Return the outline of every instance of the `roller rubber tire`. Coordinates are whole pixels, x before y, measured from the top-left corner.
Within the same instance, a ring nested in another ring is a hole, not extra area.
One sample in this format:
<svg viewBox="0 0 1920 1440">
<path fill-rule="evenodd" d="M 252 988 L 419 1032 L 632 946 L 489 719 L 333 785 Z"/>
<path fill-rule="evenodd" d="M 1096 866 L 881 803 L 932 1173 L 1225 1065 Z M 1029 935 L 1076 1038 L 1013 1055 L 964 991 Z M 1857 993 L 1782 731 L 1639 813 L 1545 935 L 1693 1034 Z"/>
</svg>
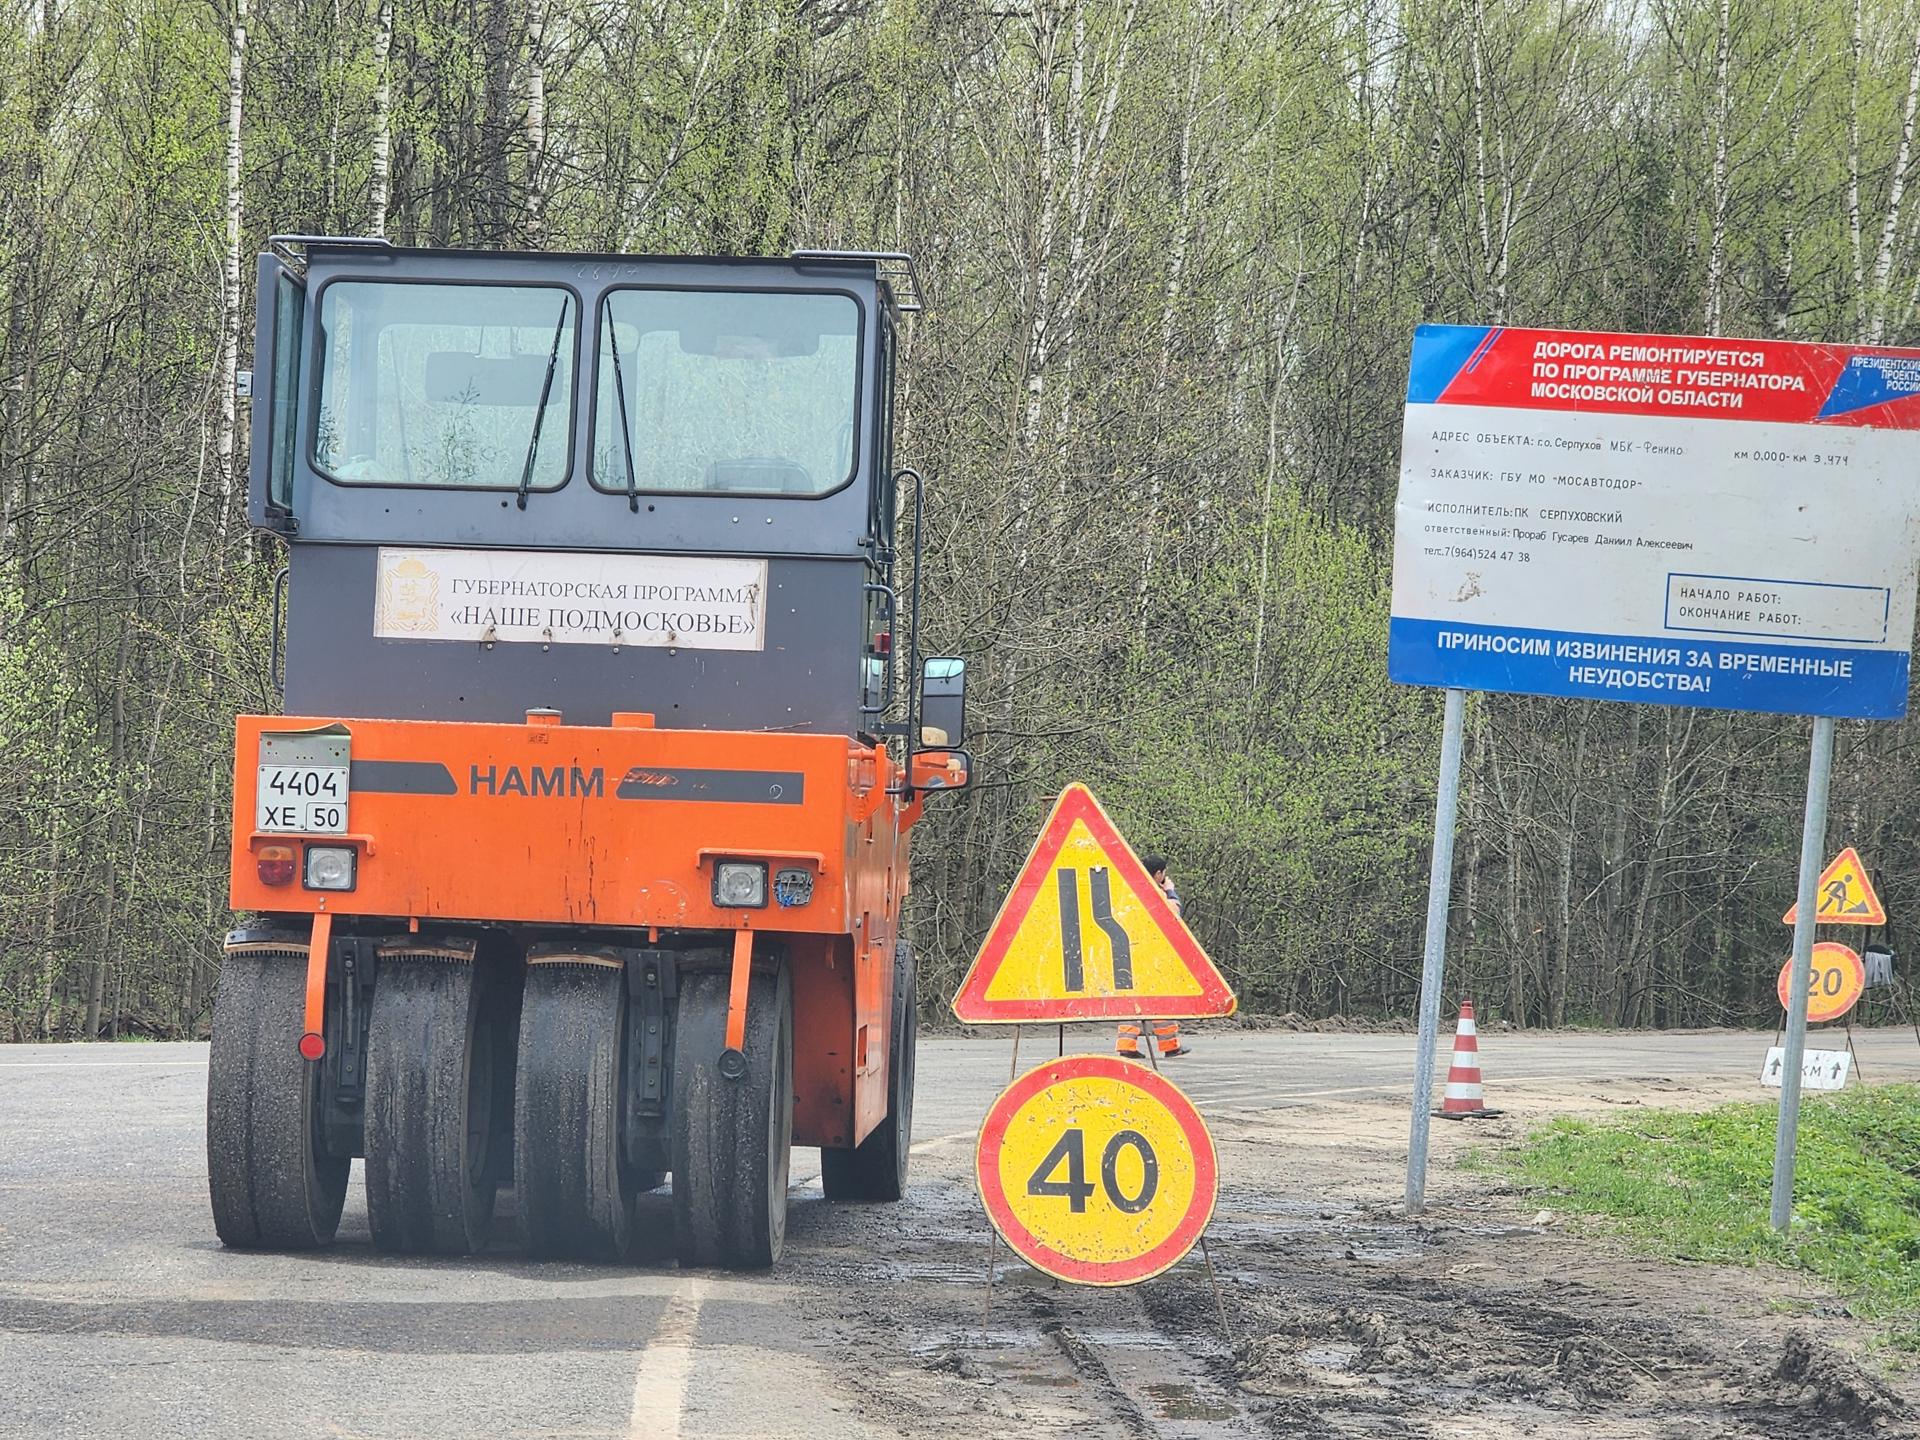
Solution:
<svg viewBox="0 0 1920 1440">
<path fill-rule="evenodd" d="M 776 973 L 755 973 L 750 977 L 745 1044 L 747 1074 L 733 1081 L 720 1074 L 730 983 L 727 971 L 689 971 L 681 975 L 674 1048 L 670 1134 L 676 1250 L 681 1265 L 747 1269 L 768 1268 L 779 1258 L 785 1239 L 793 1109 L 791 985 L 784 967 Z"/>
<path fill-rule="evenodd" d="M 889 1113 L 856 1148 L 821 1148 L 823 1190 L 828 1201 L 896 1202 L 904 1195 L 909 1165 L 917 1045 L 916 964 L 910 948 L 903 939 L 896 947 L 889 1061 Z"/>
<path fill-rule="evenodd" d="M 206 1131 L 210 1197 L 216 1231 L 223 1244 L 231 1248 L 310 1249 L 329 1244 L 338 1228 L 351 1160 L 332 1157 L 322 1150 L 317 1122 L 319 1064 L 302 1059 L 296 1047 L 304 1028 L 306 966 L 299 958 L 238 956 L 225 959 L 217 987 L 210 1047 Z"/>
<path fill-rule="evenodd" d="M 527 969 L 520 1020 L 514 1120 L 516 1185 L 520 1236 L 530 1254 L 619 1262 L 631 1253 L 639 1178 L 626 1173 L 621 1156 L 626 1002 L 624 972 L 596 965 L 534 964 Z"/>
<path fill-rule="evenodd" d="M 485 1246 L 498 1185 L 492 1152 L 496 1084 L 494 1024 L 487 993 L 487 973 L 477 961 L 389 960 L 380 969 L 369 1022 L 365 1125 L 365 1174 L 369 1223 L 374 1247 L 384 1251 L 469 1254 Z"/>
</svg>

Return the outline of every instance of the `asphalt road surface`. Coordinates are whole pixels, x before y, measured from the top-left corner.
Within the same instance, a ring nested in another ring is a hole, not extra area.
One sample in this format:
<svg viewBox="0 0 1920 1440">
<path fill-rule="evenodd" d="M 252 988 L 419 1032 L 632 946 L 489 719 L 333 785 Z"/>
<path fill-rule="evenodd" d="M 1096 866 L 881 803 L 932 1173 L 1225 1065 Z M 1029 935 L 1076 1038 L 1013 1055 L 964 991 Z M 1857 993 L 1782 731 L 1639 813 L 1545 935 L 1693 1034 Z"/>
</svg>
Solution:
<svg viewBox="0 0 1920 1440">
<path fill-rule="evenodd" d="M 815 1151 L 797 1152 L 787 1257 L 772 1275 L 679 1272 L 665 1256 L 670 1210 L 664 1192 L 646 1202 L 661 1248 L 652 1262 L 618 1269 L 523 1260 L 512 1248 L 508 1195 L 487 1253 L 461 1260 L 392 1258 L 371 1251 L 357 1167 L 337 1245 L 311 1256 L 228 1252 L 217 1244 L 208 1215 L 203 1146 L 206 1046 L 189 1044 L 0 1048 L 0 1435 L 25 1437 L 498 1436 L 852 1436 L 897 1434 L 1126 1433 L 1167 1436 L 1275 1433 L 1220 1400 L 1195 1343 L 1164 1342 L 1164 1306 L 1140 1292 L 1081 1292 L 1053 1299 L 1001 1249 L 992 1311 L 985 1294 L 987 1235 L 970 1178 L 973 1130 L 1011 1069 L 1010 1040 L 923 1037 L 915 1125 L 915 1188 L 902 1206 L 828 1206 L 819 1193 Z M 1213 1122 L 1233 1185 L 1270 1197 L 1216 1217 L 1215 1253 L 1243 1241 L 1223 1266 L 1252 1271 L 1259 1246 L 1286 1228 L 1293 1133 L 1336 1153 L 1349 1115 L 1370 1115 L 1386 1149 L 1403 1128 L 1412 1037 L 1235 1031 L 1202 1035 L 1172 1073 Z M 1614 1090 L 1691 1078 L 1754 1088 L 1766 1036 L 1695 1034 L 1485 1036 L 1495 1097 L 1590 1080 Z M 1920 1078 L 1920 1048 L 1909 1031 L 1861 1034 L 1861 1064 L 1869 1079 Z M 1192 1264 L 1179 1309 L 1211 1325 L 1204 1273 Z M 1025 1031 L 1021 1067 L 1054 1051 L 1054 1031 Z M 1068 1049 L 1110 1049 L 1110 1029 L 1069 1033 Z M 1085 1296 L 1072 1327 L 1050 1316 Z M 1236 1152 L 1236 1135 L 1267 1137 Z"/>
</svg>

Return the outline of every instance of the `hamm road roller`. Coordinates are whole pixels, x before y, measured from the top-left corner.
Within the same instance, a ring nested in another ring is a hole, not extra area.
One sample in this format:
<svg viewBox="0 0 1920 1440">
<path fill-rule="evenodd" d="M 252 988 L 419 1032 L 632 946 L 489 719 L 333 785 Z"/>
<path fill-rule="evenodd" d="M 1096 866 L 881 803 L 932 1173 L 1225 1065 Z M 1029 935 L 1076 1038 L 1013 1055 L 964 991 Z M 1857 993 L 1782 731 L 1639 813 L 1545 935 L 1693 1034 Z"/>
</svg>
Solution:
<svg viewBox="0 0 1920 1440">
<path fill-rule="evenodd" d="M 530 1253 L 619 1260 L 634 1248 L 642 1193 L 670 1182 L 674 1250 L 684 1265 L 768 1266 L 782 1251 L 791 1146 L 819 1146 L 830 1200 L 897 1200 L 907 1177 L 915 1052 L 915 964 L 902 932 L 910 831 L 931 794 L 967 785 L 964 662 L 919 656 L 919 566 L 899 563 L 896 522 L 919 542 L 920 477 L 894 465 L 892 401 L 899 325 L 920 303 L 910 257 L 876 252 L 800 252 L 780 260 L 425 251 L 348 238 L 278 237 L 260 258 L 249 497 L 251 523 L 288 547 L 275 607 L 274 670 L 286 713 L 236 719 L 229 933 L 213 1017 L 207 1120 L 211 1208 L 227 1246 L 305 1249 L 335 1235 L 353 1157 L 363 1157 L 370 1236 L 380 1250 L 463 1254 L 487 1243 L 499 1188 L 511 1185 L 519 1237 Z"/>
</svg>

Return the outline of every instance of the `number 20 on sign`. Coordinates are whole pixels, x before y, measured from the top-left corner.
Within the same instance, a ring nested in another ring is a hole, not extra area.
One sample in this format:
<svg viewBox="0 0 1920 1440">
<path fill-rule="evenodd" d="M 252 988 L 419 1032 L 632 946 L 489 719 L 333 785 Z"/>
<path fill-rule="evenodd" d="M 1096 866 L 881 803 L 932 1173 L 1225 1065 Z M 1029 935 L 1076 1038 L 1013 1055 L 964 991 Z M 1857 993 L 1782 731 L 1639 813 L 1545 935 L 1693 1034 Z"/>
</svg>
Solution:
<svg viewBox="0 0 1920 1440">
<path fill-rule="evenodd" d="M 1165 1078 L 1112 1056 L 1075 1056 L 1044 1063 L 1015 1080 L 996 1100 L 983 1123 L 976 1154 L 976 1176 L 985 1208 L 997 1231 L 1021 1258 L 1046 1273 L 1077 1284 L 1127 1286 L 1159 1274 L 1185 1256 L 1205 1229 L 1217 1199 L 1218 1165 L 1210 1134 L 1193 1104 Z"/>
<path fill-rule="evenodd" d="M 1861 957 L 1848 946 L 1835 942 L 1821 942 L 1813 948 L 1807 1018 L 1813 1024 L 1826 1023 L 1843 1017 L 1859 999 L 1865 988 L 1865 968 Z M 1783 1008 L 1789 1008 L 1793 961 L 1789 959 L 1779 973 L 1776 989 Z"/>
</svg>

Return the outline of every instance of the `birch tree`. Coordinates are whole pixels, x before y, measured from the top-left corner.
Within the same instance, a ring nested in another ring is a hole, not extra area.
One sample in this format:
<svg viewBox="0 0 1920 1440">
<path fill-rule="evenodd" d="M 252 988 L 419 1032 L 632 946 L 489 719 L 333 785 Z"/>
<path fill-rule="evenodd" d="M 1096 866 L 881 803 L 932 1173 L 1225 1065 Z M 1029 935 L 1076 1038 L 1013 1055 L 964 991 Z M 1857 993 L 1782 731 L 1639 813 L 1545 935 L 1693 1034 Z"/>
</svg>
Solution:
<svg viewBox="0 0 1920 1440">
<path fill-rule="evenodd" d="M 416 244 L 747 254 L 829 243 L 915 251 L 934 304 L 903 341 L 896 458 L 927 473 L 925 647 L 972 662 L 980 785 L 931 814 L 915 839 L 912 926 L 932 992 L 956 980 L 1049 801 L 1068 778 L 1091 782 L 1137 844 L 1171 853 L 1196 926 L 1253 1008 L 1407 1014 L 1417 990 L 1438 702 L 1381 673 L 1408 333 L 1423 320 L 1920 343 L 1920 207 L 1914 204 L 1920 25 L 1912 0 L 1649 0 L 1451 0 L 1421 9 L 1371 0 L 1043 0 L 996 6 L 565 0 L 160 0 L 132 8 L 20 0 L 0 21 L 0 1038 L 194 1032 L 205 1024 L 224 911 L 232 715 L 278 705 L 267 668 L 275 554 L 238 540 L 249 259 L 274 232 L 340 226 Z M 1740 717 L 1488 696 L 1474 703 L 1453 976 L 1499 1019 L 1660 1025 L 1768 1021 L 1802 761 L 1777 727 Z M 1920 754 L 1903 722 L 1841 735 L 1835 795 L 1899 918 L 1920 898 Z"/>
</svg>

